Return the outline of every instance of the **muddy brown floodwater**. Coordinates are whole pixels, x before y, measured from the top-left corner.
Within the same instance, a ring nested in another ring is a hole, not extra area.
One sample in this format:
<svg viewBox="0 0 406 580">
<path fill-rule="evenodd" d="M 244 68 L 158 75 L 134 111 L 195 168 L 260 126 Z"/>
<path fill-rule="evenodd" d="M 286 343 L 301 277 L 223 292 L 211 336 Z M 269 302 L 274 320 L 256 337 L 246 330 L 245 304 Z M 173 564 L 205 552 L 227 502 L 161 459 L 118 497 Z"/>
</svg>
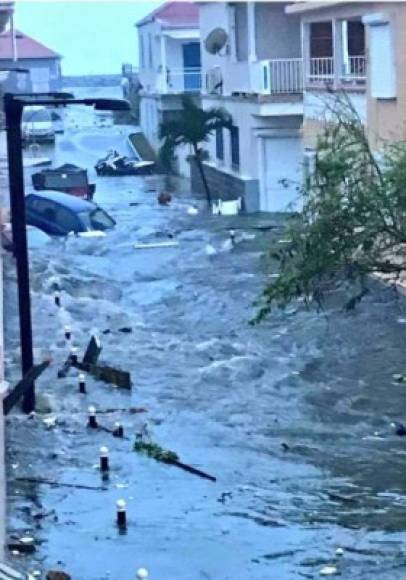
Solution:
<svg viewBox="0 0 406 580">
<path fill-rule="evenodd" d="M 39 412 L 30 419 L 15 410 L 7 419 L 8 490 L 8 536 L 30 535 L 36 539 L 36 553 L 9 557 L 21 569 L 42 572 L 57 568 L 67 570 L 75 580 L 133 580 L 138 567 L 147 567 L 151 580 L 254 580 L 316 578 L 325 566 L 334 566 L 344 579 L 406 579 L 406 440 L 391 432 L 390 421 L 406 419 L 406 385 L 393 383 L 392 373 L 405 371 L 406 305 L 388 289 L 376 287 L 355 312 L 347 315 L 331 305 L 322 316 L 295 303 L 285 312 L 276 312 L 259 327 L 248 326 L 253 304 L 267 277 L 264 254 L 272 237 L 278 239 L 282 232 L 261 227 L 278 221 L 274 216 L 214 217 L 205 212 L 204 202 L 183 191 L 176 194 L 170 207 L 158 207 L 156 196 L 142 178 L 97 178 L 96 200 L 115 217 L 118 226 L 104 238 L 54 240 L 30 253 L 35 347 L 51 353 L 54 362 L 38 382 Z M 134 382 L 131 393 L 87 377 L 87 395 L 79 395 L 76 375 L 57 380 L 57 370 L 68 354 L 63 335 L 64 324 L 72 326 L 74 342 L 82 351 L 95 328 L 101 336 L 104 362 L 130 371 Z M 86 115 L 57 139 L 55 162 L 72 161 L 91 168 L 110 142 L 125 149 L 126 127 L 96 127 Z M 133 435 L 146 423 L 155 442 L 178 453 L 181 460 L 218 477 L 216 484 L 132 452 Z M 18 377 L 18 335 L 14 266 L 9 256 L 6 261 L 7 373 L 11 382 Z M 108 428 L 121 421 L 130 440 L 115 439 L 107 432 L 86 430 L 88 405 L 119 411 L 99 414 L 99 422 Z M 123 535 L 115 527 L 115 503 L 120 497 L 127 501 L 128 529 Z M 21 477 L 42 478 L 100 488 L 87 490 L 20 482 Z M 99 448 L 105 444 L 110 450 L 110 478 L 102 479 L 98 469 Z M 177 239 L 178 248 L 135 250 L 134 243 Z M 61 284 L 62 310 L 53 305 L 53 284 Z M 237 245 L 230 249 L 227 231 L 232 227 L 237 231 Z M 191 202 L 201 209 L 196 217 L 186 214 Z M 144 407 L 147 413 L 131 415 L 129 407 Z M 57 417 L 53 428 L 43 420 Z"/>
</svg>

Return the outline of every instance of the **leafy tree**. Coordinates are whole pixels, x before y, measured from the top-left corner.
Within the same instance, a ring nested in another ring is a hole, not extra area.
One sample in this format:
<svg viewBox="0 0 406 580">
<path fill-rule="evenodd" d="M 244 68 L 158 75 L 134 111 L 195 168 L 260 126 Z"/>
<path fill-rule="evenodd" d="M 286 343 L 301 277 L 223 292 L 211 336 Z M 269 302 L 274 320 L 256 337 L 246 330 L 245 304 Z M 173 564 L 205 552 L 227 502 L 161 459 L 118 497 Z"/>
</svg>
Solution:
<svg viewBox="0 0 406 580">
<path fill-rule="evenodd" d="M 353 309 L 367 292 L 370 274 L 379 274 L 389 278 L 397 278 L 406 266 L 406 143 L 399 143 L 385 147 L 378 160 L 371 149 L 362 122 L 346 97 L 339 97 L 331 112 L 332 117 L 318 141 L 313 168 L 305 180 L 303 188 L 303 211 L 293 216 L 288 222 L 286 235 L 287 243 L 273 248 L 270 255 L 279 262 L 279 275 L 264 290 L 254 322 L 258 322 L 269 314 L 273 307 L 284 307 L 292 300 L 301 297 L 307 304 L 312 303 L 321 306 L 325 292 L 341 288 L 346 290 L 346 309 Z"/>
<path fill-rule="evenodd" d="M 164 140 L 160 152 L 160 158 L 164 165 L 168 166 L 174 158 L 174 153 L 177 147 L 184 145 L 191 145 L 193 152 L 193 157 L 201 177 L 209 206 L 211 205 L 211 195 L 210 190 L 204 170 L 203 161 L 207 156 L 206 152 L 203 148 L 203 144 L 206 143 L 217 128 L 231 128 L 231 119 L 230 115 L 220 108 L 213 108 L 204 110 L 197 106 L 190 96 L 184 95 L 182 99 L 182 108 L 179 119 L 166 121 L 160 124 L 160 138 Z"/>
</svg>

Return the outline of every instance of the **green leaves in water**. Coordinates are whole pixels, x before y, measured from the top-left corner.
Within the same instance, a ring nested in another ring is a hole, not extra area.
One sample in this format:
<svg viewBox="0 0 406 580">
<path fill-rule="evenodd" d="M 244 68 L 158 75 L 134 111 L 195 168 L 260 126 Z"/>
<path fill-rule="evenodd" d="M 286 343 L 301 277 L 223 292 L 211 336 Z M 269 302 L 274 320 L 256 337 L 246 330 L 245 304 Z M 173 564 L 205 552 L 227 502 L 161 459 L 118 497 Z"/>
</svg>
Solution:
<svg viewBox="0 0 406 580">
<path fill-rule="evenodd" d="M 165 463 L 173 463 L 178 461 L 179 459 L 178 455 L 174 452 L 164 449 L 157 444 L 150 442 L 146 442 L 141 440 L 134 443 L 134 451 L 141 453 L 158 461 Z"/>
</svg>

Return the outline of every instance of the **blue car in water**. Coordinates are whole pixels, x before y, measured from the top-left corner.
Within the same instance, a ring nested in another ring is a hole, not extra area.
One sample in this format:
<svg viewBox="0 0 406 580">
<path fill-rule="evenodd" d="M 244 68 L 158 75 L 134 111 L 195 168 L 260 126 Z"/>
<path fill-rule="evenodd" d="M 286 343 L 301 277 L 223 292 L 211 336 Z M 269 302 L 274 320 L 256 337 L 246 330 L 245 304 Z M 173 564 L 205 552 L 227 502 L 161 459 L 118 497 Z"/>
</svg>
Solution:
<svg viewBox="0 0 406 580">
<path fill-rule="evenodd" d="M 26 196 L 26 220 L 28 225 L 35 226 L 50 235 L 64 236 L 72 232 L 77 233 L 93 231 L 104 231 L 115 227 L 115 222 L 111 216 L 96 204 L 71 195 L 56 191 L 47 190 L 39 192 L 32 193 Z"/>
</svg>

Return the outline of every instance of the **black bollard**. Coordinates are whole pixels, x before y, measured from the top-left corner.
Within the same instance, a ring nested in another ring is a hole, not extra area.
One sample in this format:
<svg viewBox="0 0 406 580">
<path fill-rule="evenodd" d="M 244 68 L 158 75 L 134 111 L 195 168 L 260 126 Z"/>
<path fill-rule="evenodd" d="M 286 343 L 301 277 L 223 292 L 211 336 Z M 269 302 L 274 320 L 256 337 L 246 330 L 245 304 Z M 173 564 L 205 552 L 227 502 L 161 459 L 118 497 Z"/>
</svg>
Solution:
<svg viewBox="0 0 406 580">
<path fill-rule="evenodd" d="M 109 471 L 109 451 L 107 447 L 103 445 L 100 449 L 100 472 L 105 473 Z"/>
<path fill-rule="evenodd" d="M 123 438 L 124 436 L 124 430 L 122 425 L 118 422 L 116 422 L 114 427 L 113 434 L 114 437 Z"/>
<path fill-rule="evenodd" d="M 125 500 L 119 499 L 116 504 L 117 508 L 117 513 L 116 518 L 117 526 L 122 529 L 125 529 L 127 526 L 126 508 L 126 504 Z"/>
<path fill-rule="evenodd" d="M 78 362 L 78 350 L 76 347 L 72 347 L 70 351 L 70 360 L 71 364 L 77 364 Z"/>
<path fill-rule="evenodd" d="M 98 428 L 98 425 L 96 417 L 96 410 L 94 406 L 90 406 L 88 409 L 88 427 L 93 428 Z"/>
<path fill-rule="evenodd" d="M 81 394 L 85 394 L 86 392 L 86 388 L 85 375 L 81 373 L 80 375 L 79 373 L 79 391 Z"/>
<path fill-rule="evenodd" d="M 64 331 L 65 339 L 69 341 L 69 339 L 70 341 L 72 336 L 71 329 L 69 326 L 65 326 L 64 329 Z"/>
</svg>

